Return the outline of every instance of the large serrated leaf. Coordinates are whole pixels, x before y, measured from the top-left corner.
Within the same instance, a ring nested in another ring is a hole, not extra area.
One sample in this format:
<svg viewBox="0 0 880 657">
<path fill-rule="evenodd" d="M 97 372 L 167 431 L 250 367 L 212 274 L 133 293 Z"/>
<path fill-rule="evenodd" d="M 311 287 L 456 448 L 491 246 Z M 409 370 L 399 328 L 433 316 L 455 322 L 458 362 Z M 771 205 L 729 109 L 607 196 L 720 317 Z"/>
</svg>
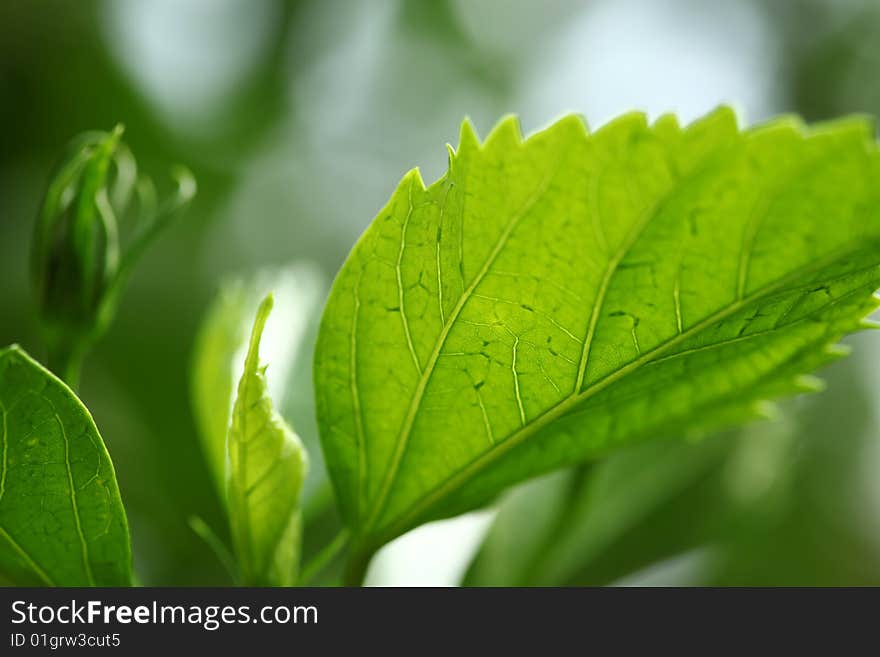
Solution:
<svg viewBox="0 0 880 657">
<path fill-rule="evenodd" d="M 131 553 L 127 522 L 111 461 L 89 413 L 68 387 L 16 346 L 0 350 L 0 534 L 0 580 L 22 585 L 77 586 L 126 586 L 131 584 Z"/>
<path fill-rule="evenodd" d="M 858 118 L 808 129 L 789 117 L 741 132 L 730 109 L 721 109 L 683 130 L 670 115 L 649 126 L 642 114 L 625 115 L 591 135 L 578 117 L 567 117 L 523 142 L 515 118 L 502 121 L 482 144 L 467 122 L 445 177 L 425 189 L 417 170 L 408 174 L 356 246 L 336 280 L 323 317 L 316 355 L 316 396 L 323 445 L 343 513 L 364 553 L 422 522 L 472 509 L 519 480 L 607 453 L 619 445 L 659 435 L 703 430 L 751 418 L 760 401 L 804 389 L 800 376 L 834 357 L 833 344 L 877 305 L 872 294 L 880 284 L 880 160 L 870 123 Z"/>
</svg>

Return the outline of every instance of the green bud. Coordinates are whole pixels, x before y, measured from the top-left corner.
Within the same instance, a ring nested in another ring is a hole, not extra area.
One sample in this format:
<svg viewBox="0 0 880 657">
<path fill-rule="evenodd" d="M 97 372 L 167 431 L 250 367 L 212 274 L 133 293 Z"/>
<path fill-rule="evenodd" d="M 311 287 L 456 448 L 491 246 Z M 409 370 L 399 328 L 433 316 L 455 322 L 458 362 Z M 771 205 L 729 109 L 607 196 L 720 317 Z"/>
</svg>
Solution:
<svg viewBox="0 0 880 657">
<path fill-rule="evenodd" d="M 157 206 L 149 179 L 138 176 L 135 160 L 121 140 L 123 129 L 118 125 L 112 132 L 93 132 L 84 134 L 74 140 L 51 178 L 36 225 L 32 253 L 32 273 L 41 326 L 49 349 L 49 366 L 72 386 L 76 385 L 81 361 L 88 348 L 106 331 L 115 313 L 119 290 L 137 257 L 176 211 L 194 195 L 194 183 L 187 170 L 179 175 L 179 191 L 175 198 L 161 208 Z M 121 240 L 119 222 L 133 212 L 132 193 L 138 192 L 140 217 L 132 223 L 138 228 L 124 245 Z"/>
</svg>

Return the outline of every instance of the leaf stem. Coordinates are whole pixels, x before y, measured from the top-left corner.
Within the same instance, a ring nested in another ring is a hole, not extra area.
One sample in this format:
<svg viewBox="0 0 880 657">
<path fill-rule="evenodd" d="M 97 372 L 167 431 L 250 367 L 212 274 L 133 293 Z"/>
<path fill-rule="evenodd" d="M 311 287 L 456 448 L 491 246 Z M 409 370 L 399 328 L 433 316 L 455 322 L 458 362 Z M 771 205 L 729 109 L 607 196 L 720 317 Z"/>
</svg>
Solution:
<svg viewBox="0 0 880 657">
<path fill-rule="evenodd" d="M 303 567 L 299 579 L 299 583 L 304 586 L 309 584 L 311 580 L 325 568 L 338 554 L 348 543 L 350 536 L 349 532 L 343 529 L 317 554 Z"/>
<path fill-rule="evenodd" d="M 77 392 L 86 349 L 84 345 L 61 343 L 54 348 L 50 348 L 47 355 L 47 368 L 64 381 L 71 390 Z"/>
<path fill-rule="evenodd" d="M 323 481 L 315 491 L 304 504 L 302 511 L 304 524 L 308 525 L 312 523 L 332 505 L 334 500 L 333 491 L 329 481 Z"/>
<path fill-rule="evenodd" d="M 363 587 L 369 564 L 375 552 L 374 550 L 359 549 L 351 551 L 344 575 L 343 581 L 343 585 L 347 587 Z"/>
<path fill-rule="evenodd" d="M 227 571 L 235 584 L 239 583 L 239 574 L 235 560 L 230 551 L 225 544 L 208 524 L 200 516 L 189 516 L 188 523 L 193 532 L 197 535 L 204 541 Z"/>
</svg>

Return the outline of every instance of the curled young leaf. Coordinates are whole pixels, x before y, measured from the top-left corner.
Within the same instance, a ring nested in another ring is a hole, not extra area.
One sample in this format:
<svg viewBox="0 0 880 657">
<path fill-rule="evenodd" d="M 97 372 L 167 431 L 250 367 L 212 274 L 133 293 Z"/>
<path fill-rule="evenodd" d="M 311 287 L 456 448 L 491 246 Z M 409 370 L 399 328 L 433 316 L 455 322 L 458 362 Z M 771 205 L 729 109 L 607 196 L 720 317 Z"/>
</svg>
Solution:
<svg viewBox="0 0 880 657">
<path fill-rule="evenodd" d="M 319 271 L 311 264 L 299 263 L 294 265 L 263 270 L 253 275 L 224 282 L 207 311 L 197 337 L 192 362 L 191 397 L 203 450 L 222 499 L 226 498 L 226 442 L 236 387 L 242 375 L 249 336 L 258 306 L 269 291 L 273 291 L 273 322 L 267 327 L 268 333 L 261 347 L 263 358 L 272 365 L 267 372 L 268 391 L 277 409 L 298 424 L 298 433 L 308 446 L 310 435 L 317 448 L 317 433 L 305 425 L 307 417 L 313 415 L 309 407 L 312 392 L 306 387 L 311 381 L 311 344 L 317 329 L 317 318 L 327 287 Z M 310 478 L 324 480 L 324 470 L 320 463 L 310 470 Z M 283 338 L 272 339 L 273 325 Z"/>
<path fill-rule="evenodd" d="M 267 391 L 265 372 L 259 361 L 260 341 L 274 300 L 269 294 L 258 309 L 232 413 L 227 442 L 227 499 L 234 549 L 243 582 L 248 585 L 290 586 L 296 583 L 300 558 L 301 536 L 300 496 L 307 471 L 307 456 L 301 441 L 275 409 Z"/>
</svg>

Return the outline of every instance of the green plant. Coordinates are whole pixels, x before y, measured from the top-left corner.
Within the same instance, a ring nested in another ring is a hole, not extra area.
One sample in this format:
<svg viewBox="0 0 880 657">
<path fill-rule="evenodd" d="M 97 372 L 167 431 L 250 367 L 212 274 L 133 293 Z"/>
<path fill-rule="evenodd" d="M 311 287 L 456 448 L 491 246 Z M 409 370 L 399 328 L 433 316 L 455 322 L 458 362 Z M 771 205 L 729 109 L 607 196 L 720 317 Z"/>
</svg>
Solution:
<svg viewBox="0 0 880 657">
<path fill-rule="evenodd" d="M 200 337 L 193 387 L 205 451 L 228 512 L 234 558 L 204 522 L 193 524 L 243 584 L 287 585 L 311 582 L 346 552 L 344 583 L 360 585 L 373 554 L 393 538 L 425 522 L 478 508 L 519 482 L 569 467 L 546 492 L 559 511 L 521 552 L 526 563 L 558 538 L 560 554 L 597 550 L 651 510 L 644 501 L 685 489 L 716 464 L 726 447 L 714 441 L 659 454 L 663 438 L 696 437 L 767 414 L 770 400 L 818 388 L 808 373 L 844 353 L 834 345 L 843 335 L 868 325 L 864 318 L 879 305 L 873 294 L 880 285 L 880 159 L 871 122 L 858 118 L 808 128 L 787 117 L 741 132 L 731 111 L 722 108 L 684 129 L 669 115 L 649 125 L 641 114 L 625 115 L 591 135 L 579 117 L 567 117 L 524 141 L 515 118 L 503 119 L 482 143 L 467 120 L 445 176 L 426 188 L 417 170 L 409 173 L 353 250 L 336 279 L 322 316 L 315 356 L 315 391 L 321 446 L 343 524 L 338 536 L 299 570 L 303 486 L 306 458 L 301 442 L 273 408 L 259 363 L 260 340 L 271 305 L 271 296 L 259 308 L 234 404 L 232 373 L 256 290 L 243 286 L 214 309 Z M 25 466 L 19 452 L 54 406 L 48 391 L 74 401 L 73 393 L 16 349 L 0 355 L 0 387 L 4 428 L 4 481 Z M 24 511 L 20 497 L 0 497 L 0 519 L 7 545 L 3 571 L 12 582 L 36 579 L 21 555 L 13 559 Z M 96 583 L 66 562 L 50 573 L 54 583 Z M 590 509 L 597 486 L 620 502 L 603 517 Z M 661 467 L 647 477 L 639 470 L 645 454 L 656 448 Z M 56 412 L 55 425 L 68 434 L 85 421 Z M 606 459 L 640 442 L 646 451 L 631 461 Z M 67 489 L 77 523 L 76 476 L 68 466 Z M 43 484 L 59 488 L 65 472 L 43 469 Z M 89 422 L 88 445 L 106 458 L 97 432 Z M 559 531 L 581 517 L 590 534 Z M 618 482 L 634 479 L 647 491 L 642 497 Z M 39 409 L 18 402 L 23 390 L 31 390 Z M 26 363 L 33 381 L 24 389 L 18 378 Z M 127 547 L 121 503 L 118 539 Z M 113 477 L 103 472 L 87 485 Z M 127 561 L 117 569 L 126 580 Z"/>
<path fill-rule="evenodd" d="M 235 552 L 244 583 L 255 585 L 293 585 L 297 578 L 301 537 L 301 523 L 299 499 L 307 468 L 305 451 L 299 439 L 275 410 L 267 393 L 264 369 L 259 366 L 259 346 L 264 328 L 273 304 L 273 296 L 268 296 L 259 307 L 234 405 L 226 443 L 228 463 L 227 474 L 227 498 Z"/>
<path fill-rule="evenodd" d="M 0 410 L 3 432 L 2 468 L 0 476 L 0 572 L 6 580 L 19 584 L 44 585 L 129 585 L 131 581 L 131 554 L 127 522 L 117 486 L 112 464 L 91 416 L 69 388 L 17 347 L 0 350 Z"/>
<path fill-rule="evenodd" d="M 49 185 L 35 229 L 32 254 L 32 272 L 43 332 L 48 348 L 48 363 L 73 389 L 77 387 L 82 361 L 87 351 L 106 331 L 115 313 L 121 291 L 139 257 L 195 193 L 195 181 L 187 169 L 177 166 L 171 170 L 179 188 L 175 194 L 159 205 L 154 184 L 149 177 L 138 174 L 136 161 L 122 140 L 123 127 L 118 125 L 111 133 L 93 132 L 84 134 L 71 142 Z"/>
</svg>

